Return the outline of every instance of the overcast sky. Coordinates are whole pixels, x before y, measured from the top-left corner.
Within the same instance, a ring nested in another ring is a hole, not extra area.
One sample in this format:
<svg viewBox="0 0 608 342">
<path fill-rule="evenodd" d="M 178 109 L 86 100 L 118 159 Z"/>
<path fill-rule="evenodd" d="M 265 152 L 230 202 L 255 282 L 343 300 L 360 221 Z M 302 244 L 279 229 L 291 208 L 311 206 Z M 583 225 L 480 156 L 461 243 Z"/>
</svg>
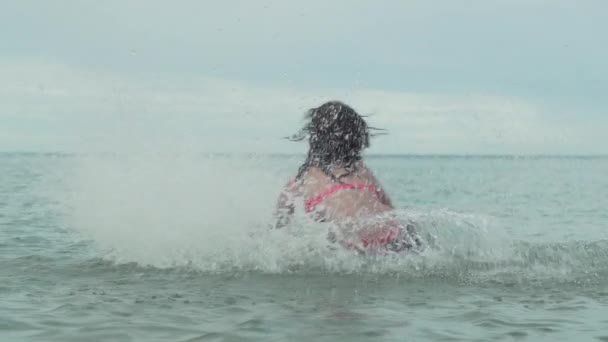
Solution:
<svg viewBox="0 0 608 342">
<path fill-rule="evenodd" d="M 371 153 L 545 154 L 608 154 L 608 20 L 608 2 L 600 0 L 562 1 L 557 0 L 379 1 L 346 0 L 268 1 L 242 0 L 215 1 L 63 0 L 46 1 L 4 0 L 0 5 L 0 151 L 64 151 L 119 150 L 136 146 L 173 149 L 186 148 L 206 152 L 302 152 L 305 146 L 280 139 L 300 129 L 304 110 L 331 99 L 343 100 L 364 114 L 372 114 L 369 124 L 389 129 L 390 134 L 373 140 Z"/>
</svg>

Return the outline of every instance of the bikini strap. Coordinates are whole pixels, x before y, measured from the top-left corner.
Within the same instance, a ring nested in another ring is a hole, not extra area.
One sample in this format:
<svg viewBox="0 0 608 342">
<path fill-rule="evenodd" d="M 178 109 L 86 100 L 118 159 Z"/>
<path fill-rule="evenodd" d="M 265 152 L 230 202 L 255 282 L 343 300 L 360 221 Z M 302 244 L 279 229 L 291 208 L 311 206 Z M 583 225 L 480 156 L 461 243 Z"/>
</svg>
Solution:
<svg viewBox="0 0 608 342">
<path fill-rule="evenodd" d="M 339 183 L 333 185 L 316 196 L 304 202 L 306 212 L 312 211 L 316 205 L 320 204 L 326 197 L 338 191 L 345 189 L 366 189 L 376 193 L 376 188 L 372 185 L 364 183 Z"/>
</svg>

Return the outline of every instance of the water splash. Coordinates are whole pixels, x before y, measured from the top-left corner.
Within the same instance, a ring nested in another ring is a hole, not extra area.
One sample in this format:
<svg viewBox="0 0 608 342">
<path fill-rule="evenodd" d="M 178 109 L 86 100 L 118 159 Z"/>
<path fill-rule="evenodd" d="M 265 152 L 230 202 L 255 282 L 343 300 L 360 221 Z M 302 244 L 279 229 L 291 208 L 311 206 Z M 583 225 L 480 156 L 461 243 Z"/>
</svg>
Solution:
<svg viewBox="0 0 608 342">
<path fill-rule="evenodd" d="M 354 252 L 338 248 L 327 241 L 327 226 L 299 217 L 291 228 L 277 230 L 270 229 L 275 199 L 290 171 L 294 169 L 298 161 L 283 158 L 185 155 L 131 155 L 127 156 L 91 156 L 79 159 L 71 180 L 71 192 L 65 203 L 67 223 L 83 236 L 93 241 L 99 254 L 105 259 L 118 263 L 132 263 L 163 268 L 184 267 L 206 272 L 254 271 L 268 273 L 312 272 L 398 274 L 409 277 L 447 277 L 468 281 L 491 281 L 512 282 L 549 279 L 568 280 L 603 274 L 608 255 L 605 243 L 586 244 L 582 243 L 551 244 L 543 245 L 519 241 L 509 235 L 500 220 L 486 215 L 440 210 L 400 209 L 395 214 L 401 219 L 415 222 L 428 247 L 420 252 L 394 255 L 360 256 Z"/>
</svg>

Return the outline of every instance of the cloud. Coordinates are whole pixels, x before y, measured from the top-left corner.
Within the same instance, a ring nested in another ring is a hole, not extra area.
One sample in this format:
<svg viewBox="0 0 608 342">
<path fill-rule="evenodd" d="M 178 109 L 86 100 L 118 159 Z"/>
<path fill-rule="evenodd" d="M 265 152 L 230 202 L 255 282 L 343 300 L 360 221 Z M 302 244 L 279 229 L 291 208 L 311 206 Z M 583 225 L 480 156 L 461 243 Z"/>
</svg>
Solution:
<svg viewBox="0 0 608 342">
<path fill-rule="evenodd" d="M 605 152 L 602 148 L 585 139 L 606 124 L 604 120 L 594 125 L 579 120 L 578 126 L 558 121 L 540 105 L 521 98 L 487 94 L 417 93 L 355 87 L 349 89 L 297 87 L 292 85 L 249 82 L 212 77 L 169 74 L 127 74 L 93 71 L 63 64 L 32 60 L 26 61 L 2 60 L 0 64 L 0 73 L 4 76 L 0 83 L 0 143 L 4 150 L 22 145 L 21 149 L 82 151 L 99 150 L 120 150 L 132 148 L 187 148 L 208 152 L 251 152 L 264 153 L 301 151 L 306 147 L 279 139 L 296 131 L 305 110 L 329 99 L 342 99 L 362 113 L 373 113 L 369 120 L 372 125 L 389 129 L 390 134 L 374 142 L 372 153 L 555 153 L 571 151 Z"/>
<path fill-rule="evenodd" d="M 79 2 L 60 0 L 47 3 L 25 0 L 4 5 L 0 18 L 7 28 L 0 31 L 4 55 L 19 58 L 35 57 L 98 70 L 128 73 L 165 71 L 173 73 L 207 75 L 267 82 L 281 80 L 301 84 L 344 87 L 359 81 L 371 87 L 416 91 L 447 92 L 482 91 L 525 96 L 531 93 L 558 101 L 568 95 L 594 92 L 594 98 L 601 99 L 606 88 L 608 47 L 598 43 L 607 27 L 603 18 L 605 4 L 597 2 L 499 0 L 495 1 L 472 0 L 465 6 L 456 2 L 435 3 L 426 1 L 305 1 L 256 1 L 234 0 L 213 3 L 185 0 L 178 3 L 136 0 L 128 1 Z"/>
</svg>

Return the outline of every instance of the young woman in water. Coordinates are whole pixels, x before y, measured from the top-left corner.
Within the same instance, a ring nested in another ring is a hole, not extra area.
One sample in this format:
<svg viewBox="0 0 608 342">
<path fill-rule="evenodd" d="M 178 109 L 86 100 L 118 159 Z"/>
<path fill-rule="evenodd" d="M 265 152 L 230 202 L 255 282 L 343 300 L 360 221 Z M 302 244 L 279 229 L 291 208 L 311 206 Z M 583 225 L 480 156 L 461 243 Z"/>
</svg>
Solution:
<svg viewBox="0 0 608 342">
<path fill-rule="evenodd" d="M 277 227 L 288 225 L 295 210 L 297 199 L 303 201 L 303 210 L 319 222 L 333 222 L 339 229 L 330 234 L 330 239 L 348 248 L 352 248 L 362 252 L 380 249 L 398 251 L 409 249 L 418 245 L 419 241 L 410 225 L 405 225 L 390 217 L 382 220 L 376 218 L 387 216 L 393 208 L 391 200 L 379 182 L 362 160 L 362 151 L 369 146 L 370 131 L 378 129 L 369 127 L 361 115 L 344 103 L 333 101 L 309 110 L 306 116 L 308 122 L 302 130 L 290 139 L 296 141 L 309 139 L 309 151 L 295 178 L 289 182 L 279 197 L 277 209 Z"/>
</svg>

